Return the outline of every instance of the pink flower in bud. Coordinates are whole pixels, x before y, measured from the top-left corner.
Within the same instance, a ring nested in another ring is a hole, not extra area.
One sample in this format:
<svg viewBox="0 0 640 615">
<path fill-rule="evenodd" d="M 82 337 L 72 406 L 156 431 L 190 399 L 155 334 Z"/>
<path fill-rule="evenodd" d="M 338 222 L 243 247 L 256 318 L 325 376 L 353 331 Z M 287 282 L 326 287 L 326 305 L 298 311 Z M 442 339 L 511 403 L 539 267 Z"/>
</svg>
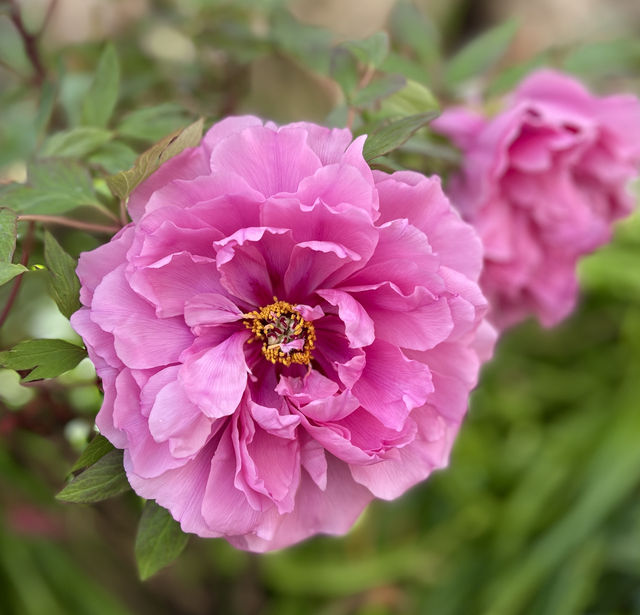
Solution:
<svg viewBox="0 0 640 615">
<path fill-rule="evenodd" d="M 610 240 L 613 221 L 631 212 L 633 200 L 627 190 L 627 184 L 637 173 L 640 160 L 640 104 L 637 98 L 627 95 L 600 98 L 592 96 L 577 80 L 550 70 L 541 70 L 528 77 L 513 94 L 505 110 L 490 119 L 465 109 L 451 109 L 433 123 L 436 130 L 450 137 L 464 152 L 462 172 L 451 181 L 449 193 L 454 203 L 479 232 L 485 248 L 485 265 L 480 284 L 491 304 L 490 319 L 502 329 L 534 314 L 546 326 L 554 325 L 573 310 L 577 296 L 576 265 L 578 258 Z"/>
<path fill-rule="evenodd" d="M 72 318 L 73 327 L 82 335 L 104 385 L 105 399 L 96 421 L 102 433 L 123 452 L 127 475 L 135 492 L 166 507 L 185 530 L 206 537 L 224 537 L 239 548 L 260 551 L 283 547 L 319 532 L 338 534 L 346 532 L 372 497 L 393 499 L 446 463 L 481 364 L 491 353 L 495 333 L 483 318 L 487 305 L 477 283 L 483 255 L 477 234 L 452 209 L 437 180 L 406 172 L 389 175 L 371 171 L 362 155 L 364 136 L 353 141 L 349 130 L 333 130 L 305 123 L 277 127 L 252 117 L 234 117 L 214 125 L 200 144 L 165 163 L 129 197 L 132 220 L 111 242 L 81 256 L 78 269 L 83 307 Z"/>
</svg>

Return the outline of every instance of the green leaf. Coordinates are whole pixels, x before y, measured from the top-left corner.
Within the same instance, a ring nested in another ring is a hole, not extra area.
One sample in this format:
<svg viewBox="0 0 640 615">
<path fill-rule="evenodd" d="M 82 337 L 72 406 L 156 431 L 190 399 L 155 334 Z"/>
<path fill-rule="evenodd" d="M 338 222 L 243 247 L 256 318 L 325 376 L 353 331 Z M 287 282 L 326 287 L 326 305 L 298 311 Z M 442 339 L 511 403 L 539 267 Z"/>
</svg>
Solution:
<svg viewBox="0 0 640 615">
<path fill-rule="evenodd" d="M 0 352 L 0 365 L 15 370 L 31 370 L 29 374 L 22 379 L 25 382 L 46 378 L 53 378 L 74 368 L 81 360 L 87 356 L 85 349 L 60 339 L 38 339 L 22 341 L 8 351 Z"/>
<path fill-rule="evenodd" d="M 49 283 L 49 292 L 56 303 L 61 313 L 68 318 L 81 307 L 79 299 L 80 284 L 75 271 L 77 264 L 75 260 L 66 253 L 53 236 L 45 230 L 44 243 L 44 259 L 50 274 Z"/>
<path fill-rule="evenodd" d="M 123 452 L 119 450 L 113 450 L 101 457 L 97 462 L 75 477 L 56 495 L 56 499 L 68 502 L 81 503 L 91 503 L 101 501 L 128 491 L 130 488 L 123 465 Z"/>
<path fill-rule="evenodd" d="M 202 118 L 185 128 L 166 137 L 139 156 L 132 169 L 118 173 L 107 178 L 107 184 L 114 196 L 122 199 L 127 197 L 137 186 L 154 172 L 165 162 L 189 147 L 193 147 L 199 144 L 202 136 L 203 124 Z"/>
<path fill-rule="evenodd" d="M 42 157 L 58 157 L 77 158 L 84 157 L 112 139 L 113 133 L 105 129 L 92 126 L 82 126 L 66 131 L 59 132 L 49 137 L 44 143 L 40 153 Z"/>
<path fill-rule="evenodd" d="M 117 132 L 122 136 L 151 141 L 156 141 L 175 131 L 184 127 L 189 123 L 189 119 L 184 109 L 179 105 L 168 103 L 151 107 L 139 109 L 131 112 L 126 115 L 117 127 Z"/>
<path fill-rule="evenodd" d="M 524 62 L 516 65 L 510 66 L 499 72 L 491 81 L 486 90 L 486 96 L 498 96 L 506 93 L 514 89 L 517 84 L 531 72 L 535 69 L 539 67 L 552 64 L 552 55 L 549 50 L 545 50 Z"/>
<path fill-rule="evenodd" d="M 89 176 L 83 168 L 71 162 L 59 160 L 52 160 L 31 165 L 28 171 L 28 184 L 9 184 L 0 188 L 0 194 L 4 202 L 16 211 L 32 214 L 61 214 L 80 206 L 85 205 L 95 206 L 98 202 Z"/>
<path fill-rule="evenodd" d="M 349 99 L 352 93 L 356 88 L 360 79 L 358 64 L 353 54 L 342 48 L 338 47 L 332 51 L 330 65 L 330 76 L 337 82 L 346 98 Z"/>
<path fill-rule="evenodd" d="M 17 215 L 11 210 L 0 206 L 0 263 L 11 263 L 16 246 L 17 224 Z"/>
<path fill-rule="evenodd" d="M 122 142 L 112 141 L 103 145 L 88 157 L 88 161 L 92 164 L 101 166 L 106 172 L 114 174 L 124 169 L 128 169 L 134 164 L 138 154 L 130 147 Z"/>
<path fill-rule="evenodd" d="M 427 65 L 439 59 L 440 36 L 436 27 L 420 9 L 410 2 L 397 2 L 391 16 L 391 28 L 395 39 L 401 46 L 409 46 L 420 60 L 423 65 Z"/>
<path fill-rule="evenodd" d="M 416 81 L 408 80 L 406 86 L 383 101 L 381 105 L 381 111 L 383 115 L 388 117 L 416 115 L 430 111 L 436 111 L 440 108 L 437 100 L 429 89 Z"/>
<path fill-rule="evenodd" d="M 71 469 L 71 472 L 73 472 L 92 466 L 109 452 L 114 450 L 114 446 L 101 434 L 97 434 L 87 445 Z"/>
<path fill-rule="evenodd" d="M 169 512 L 151 500 L 147 500 L 139 523 L 135 545 L 135 553 L 140 579 L 144 581 L 169 564 L 178 557 L 186 546 L 189 536 L 182 532 L 179 523 L 174 520 Z"/>
<path fill-rule="evenodd" d="M 389 52 L 389 35 L 385 32 L 378 32 L 366 39 L 345 42 L 341 46 L 349 51 L 361 62 L 366 65 L 371 65 L 378 68 Z"/>
<path fill-rule="evenodd" d="M 357 107 L 363 107 L 371 105 L 392 95 L 406 86 L 407 80 L 401 75 L 394 74 L 390 75 L 385 75 L 375 80 L 364 88 L 356 92 L 352 101 L 353 105 Z"/>
<path fill-rule="evenodd" d="M 6 208 L 0 207 L 0 286 L 28 270 L 22 264 L 14 264 L 11 262 L 14 254 L 16 244 L 17 224 L 17 215 L 11 210 Z"/>
<path fill-rule="evenodd" d="M 401 119 L 387 124 L 379 128 L 369 135 L 364 145 L 363 154 L 366 160 L 370 161 L 380 156 L 382 156 L 394 150 L 403 144 L 418 130 L 437 117 L 439 113 L 435 112 L 430 112 L 406 117 Z"/>
<path fill-rule="evenodd" d="M 444 78 L 447 84 L 452 88 L 484 73 L 497 63 L 507 51 L 518 29 L 518 24 L 514 21 L 508 21 L 486 31 L 468 43 L 451 58 L 445 68 Z"/>
<path fill-rule="evenodd" d="M 6 283 L 14 278 L 19 275 L 27 271 L 27 268 L 20 264 L 0 263 L 0 286 Z"/>
<path fill-rule="evenodd" d="M 610 41 L 602 41 L 586 43 L 572 50 L 564 59 L 563 66 L 566 70 L 583 77 L 595 77 L 617 75 L 637 75 L 640 65 L 640 41 L 631 39 L 622 39 Z"/>
<path fill-rule="evenodd" d="M 82 108 L 82 124 L 103 127 L 107 125 L 117 102 L 120 73 L 118 58 L 114 47 L 109 42 L 103 51 L 99 60 L 94 79 L 84 100 Z"/>
</svg>

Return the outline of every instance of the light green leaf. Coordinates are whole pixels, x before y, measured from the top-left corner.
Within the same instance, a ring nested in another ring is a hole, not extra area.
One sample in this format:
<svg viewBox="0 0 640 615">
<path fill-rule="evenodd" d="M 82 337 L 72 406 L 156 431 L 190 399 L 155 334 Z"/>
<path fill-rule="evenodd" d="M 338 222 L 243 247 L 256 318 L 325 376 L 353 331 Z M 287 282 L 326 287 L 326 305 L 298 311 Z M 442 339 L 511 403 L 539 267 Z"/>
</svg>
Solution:
<svg viewBox="0 0 640 615">
<path fill-rule="evenodd" d="M 175 521 L 167 510 L 161 507 L 153 501 L 147 500 L 139 523 L 135 546 L 135 554 L 140 578 L 144 581 L 169 564 L 180 555 L 188 541 L 188 535 L 182 532 L 179 523 Z"/>
<path fill-rule="evenodd" d="M 27 271 L 27 268 L 20 264 L 0 263 L 0 286 L 6 283 L 14 278 L 19 275 Z"/>
<path fill-rule="evenodd" d="M 98 202 L 89 176 L 83 168 L 71 162 L 59 160 L 52 160 L 45 162 L 41 162 L 30 166 L 28 172 L 28 184 L 12 184 L 2 187 L 1 195 L 4 202 L 17 211 L 32 214 L 61 214 L 80 206 L 87 205 L 95 206 Z"/>
<path fill-rule="evenodd" d="M 392 95 L 405 87 L 407 80 L 401 75 L 394 74 L 390 75 L 385 75 L 375 80 L 364 88 L 356 92 L 352 100 L 352 104 L 357 107 L 363 107 L 371 105 Z"/>
<path fill-rule="evenodd" d="M 366 65 L 371 65 L 375 67 L 379 67 L 386 57 L 389 52 L 389 35 L 385 32 L 378 32 L 366 39 L 345 42 L 341 46 L 349 51 L 361 62 Z"/>
<path fill-rule="evenodd" d="M 49 283 L 49 292 L 56 303 L 61 313 L 68 318 L 80 308 L 79 294 L 80 290 L 80 284 L 75 271 L 77 262 L 67 254 L 52 235 L 46 230 L 44 238 L 44 259 L 50 274 Z"/>
<path fill-rule="evenodd" d="M 77 503 L 91 503 L 101 501 L 128 491 L 130 488 L 123 465 L 123 452 L 119 450 L 113 450 L 101 457 L 97 462 L 75 477 L 55 496 L 58 500 Z"/>
<path fill-rule="evenodd" d="M 391 26 L 394 38 L 401 46 L 409 46 L 420 60 L 423 65 L 427 65 L 437 60 L 439 56 L 440 36 L 436 27 L 421 10 L 409 1 L 396 2 L 391 17 Z"/>
<path fill-rule="evenodd" d="M 44 143 L 41 152 L 41 157 L 58 157 L 77 158 L 84 157 L 112 139 L 113 133 L 105 129 L 92 126 L 82 126 L 66 131 L 59 132 L 49 137 Z"/>
<path fill-rule="evenodd" d="M 572 50 L 565 58 L 563 62 L 564 69 L 583 77 L 594 77 L 626 74 L 637 75 L 640 65 L 640 40 L 626 39 L 621 39 L 610 41 L 601 41 L 586 43 Z"/>
<path fill-rule="evenodd" d="M 363 149 L 363 154 L 366 160 L 370 161 L 380 156 L 382 156 L 394 150 L 403 144 L 418 130 L 427 124 L 438 116 L 438 112 L 430 112 L 406 117 L 401 119 L 387 124 L 376 130 L 368 136 Z"/>
<path fill-rule="evenodd" d="M 117 102 L 120 73 L 118 58 L 114 46 L 109 43 L 105 48 L 99 60 L 94 79 L 84 100 L 82 108 L 82 124 L 103 127 L 107 125 Z"/>
<path fill-rule="evenodd" d="M 439 105 L 437 100 L 428 88 L 416 81 L 408 80 L 406 86 L 383 101 L 381 105 L 381 114 L 386 117 L 399 117 L 419 114 L 431 111 L 435 111 L 439 109 Z"/>
<path fill-rule="evenodd" d="M 29 374 L 22 379 L 26 382 L 46 378 L 53 378 L 73 368 L 86 356 L 86 351 L 82 348 L 60 339 L 36 339 L 21 342 L 8 351 L 0 352 L 0 365 L 15 370 L 31 370 Z"/>
<path fill-rule="evenodd" d="M 117 127 L 118 134 L 122 136 L 151 141 L 157 141 L 169 134 L 186 126 L 189 122 L 189 118 L 183 108 L 179 105 L 168 103 L 151 107 L 139 109 L 131 112 L 126 115 Z"/>
<path fill-rule="evenodd" d="M 93 465 L 108 453 L 114 450 L 114 446 L 101 434 L 97 434 L 87 445 L 71 469 L 71 473 Z"/>
<path fill-rule="evenodd" d="M 472 78 L 482 75 L 499 61 L 506 52 L 512 41 L 518 29 L 518 24 L 514 21 L 508 21 L 490 29 L 472 40 L 453 56 L 446 65 L 444 75 L 446 83 L 453 88 Z"/>
<path fill-rule="evenodd" d="M 107 184 L 114 195 L 119 198 L 126 198 L 137 186 L 154 172 L 165 162 L 187 148 L 197 146 L 202 138 L 203 120 L 202 118 L 185 128 L 166 137 L 139 156 L 132 169 L 118 173 L 107 178 Z"/>
</svg>

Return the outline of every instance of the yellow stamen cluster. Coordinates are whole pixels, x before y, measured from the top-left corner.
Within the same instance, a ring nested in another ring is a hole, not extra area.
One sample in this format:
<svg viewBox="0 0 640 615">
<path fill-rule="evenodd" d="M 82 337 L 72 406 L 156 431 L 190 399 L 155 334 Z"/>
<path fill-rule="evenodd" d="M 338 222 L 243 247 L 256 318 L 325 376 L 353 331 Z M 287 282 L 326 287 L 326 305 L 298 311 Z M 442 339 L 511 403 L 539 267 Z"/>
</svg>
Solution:
<svg viewBox="0 0 640 615">
<path fill-rule="evenodd" d="M 302 315 L 290 304 L 273 297 L 275 302 L 245 315 L 244 325 L 254 333 L 255 337 L 248 341 L 258 340 L 262 342 L 262 352 L 266 359 L 274 364 L 278 362 L 288 366 L 292 364 L 309 364 L 312 358 L 311 352 L 315 347 L 316 336 L 313 324 L 303 319 Z M 283 349 L 283 345 L 295 343 L 300 346 L 300 339 L 303 343 L 301 348 Z"/>
</svg>

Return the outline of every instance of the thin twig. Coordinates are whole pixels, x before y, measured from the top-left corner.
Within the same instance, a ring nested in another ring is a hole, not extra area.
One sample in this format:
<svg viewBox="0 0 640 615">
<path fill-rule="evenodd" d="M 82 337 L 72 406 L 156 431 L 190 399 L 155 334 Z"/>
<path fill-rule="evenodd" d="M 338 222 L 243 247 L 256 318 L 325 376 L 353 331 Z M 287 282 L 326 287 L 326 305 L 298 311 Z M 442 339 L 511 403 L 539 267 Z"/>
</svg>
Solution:
<svg viewBox="0 0 640 615">
<path fill-rule="evenodd" d="M 26 29 L 17 0 L 10 0 L 10 18 L 19 34 L 23 42 L 25 52 L 35 72 L 34 77 L 34 82 L 39 88 L 46 79 L 46 70 L 42 61 L 39 50 L 39 35 L 31 33 Z"/>
<path fill-rule="evenodd" d="M 47 28 L 58 3 L 58 0 L 50 0 L 48 8 L 40 28 L 37 34 L 37 37 L 40 38 L 42 37 Z"/>
<path fill-rule="evenodd" d="M 22 282 L 23 274 L 19 274 L 15 279 L 12 286 L 9 297 L 0 317 L 0 329 L 4 324 L 17 298 Z M 35 222 L 31 221 L 29 224 L 26 235 L 24 240 L 21 260 L 21 264 L 26 267 L 28 263 L 31 249 L 33 244 Z"/>
<path fill-rule="evenodd" d="M 94 232 L 108 234 L 116 234 L 121 228 L 117 226 L 110 226 L 86 222 L 80 221 L 58 216 L 44 215 L 21 215 L 17 217 L 17 221 L 26 221 L 48 223 Z"/>
</svg>

